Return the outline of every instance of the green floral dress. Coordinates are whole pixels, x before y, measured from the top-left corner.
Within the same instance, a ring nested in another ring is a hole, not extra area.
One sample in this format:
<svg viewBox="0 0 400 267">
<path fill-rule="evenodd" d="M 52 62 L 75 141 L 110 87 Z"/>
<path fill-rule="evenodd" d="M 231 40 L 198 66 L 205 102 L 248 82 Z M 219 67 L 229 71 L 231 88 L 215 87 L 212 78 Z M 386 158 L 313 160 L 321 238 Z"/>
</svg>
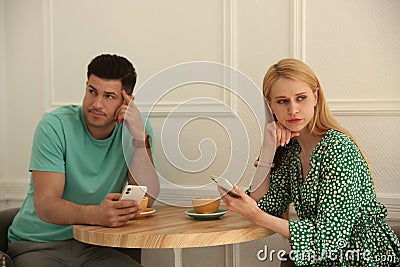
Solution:
<svg viewBox="0 0 400 267">
<path fill-rule="evenodd" d="M 291 250 L 290 255 L 296 265 L 327 266 L 396 266 L 400 261 L 400 243 L 395 234 L 385 221 L 387 214 L 385 206 L 377 201 L 373 183 L 367 165 L 355 143 L 346 135 L 332 129 L 327 132 L 314 149 L 310 160 L 309 171 L 306 178 L 302 183 L 302 170 L 300 160 L 300 146 L 295 138 L 288 144 L 279 166 L 271 172 L 270 190 L 258 201 L 258 206 L 267 213 L 278 216 L 284 213 L 289 204 L 293 202 L 299 220 L 289 220 Z"/>
</svg>

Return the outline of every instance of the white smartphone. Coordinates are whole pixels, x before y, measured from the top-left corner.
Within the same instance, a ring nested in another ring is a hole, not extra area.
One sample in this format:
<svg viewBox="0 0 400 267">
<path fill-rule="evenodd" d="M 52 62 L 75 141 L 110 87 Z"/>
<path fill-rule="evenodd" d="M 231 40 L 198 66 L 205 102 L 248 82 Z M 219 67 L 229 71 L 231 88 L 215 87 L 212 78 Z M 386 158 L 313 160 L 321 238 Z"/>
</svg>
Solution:
<svg viewBox="0 0 400 267">
<path fill-rule="evenodd" d="M 211 179 L 216 183 L 225 191 L 231 196 L 235 198 L 241 198 L 239 194 L 234 191 L 233 186 L 226 178 L 219 177 L 214 175 L 211 175 Z"/>
<path fill-rule="evenodd" d="M 130 185 L 126 185 L 121 194 L 120 199 L 121 200 L 134 200 L 138 203 L 139 205 L 144 196 L 147 191 L 147 186 Z"/>
</svg>

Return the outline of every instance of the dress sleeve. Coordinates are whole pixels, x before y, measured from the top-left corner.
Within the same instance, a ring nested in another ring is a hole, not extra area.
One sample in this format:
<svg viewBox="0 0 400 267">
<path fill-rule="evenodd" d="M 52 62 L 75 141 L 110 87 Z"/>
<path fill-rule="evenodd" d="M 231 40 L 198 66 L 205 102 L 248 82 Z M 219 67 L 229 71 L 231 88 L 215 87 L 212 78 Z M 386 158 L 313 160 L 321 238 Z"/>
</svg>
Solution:
<svg viewBox="0 0 400 267">
<path fill-rule="evenodd" d="M 61 123 L 58 119 L 50 115 L 45 115 L 42 119 L 37 126 L 35 132 L 32 147 L 31 157 L 30 161 L 29 170 L 45 171 L 52 172 L 65 173 L 65 158 L 64 160 L 65 140 Z"/>
<path fill-rule="evenodd" d="M 360 206 L 361 177 L 365 177 L 365 173 L 360 173 L 367 171 L 366 165 L 358 149 L 354 143 L 350 144 L 342 144 L 338 143 L 333 145 L 331 150 L 327 152 L 326 158 L 322 164 L 326 165 L 318 178 L 322 180 L 322 184 L 320 188 L 321 192 L 319 193 L 320 199 L 317 205 L 317 216 L 313 219 L 307 219 L 299 221 L 289 220 L 290 237 L 290 241 L 296 265 L 309 265 L 339 255 L 341 249 L 345 250 L 346 245 L 349 244 L 351 232 Z"/>
</svg>

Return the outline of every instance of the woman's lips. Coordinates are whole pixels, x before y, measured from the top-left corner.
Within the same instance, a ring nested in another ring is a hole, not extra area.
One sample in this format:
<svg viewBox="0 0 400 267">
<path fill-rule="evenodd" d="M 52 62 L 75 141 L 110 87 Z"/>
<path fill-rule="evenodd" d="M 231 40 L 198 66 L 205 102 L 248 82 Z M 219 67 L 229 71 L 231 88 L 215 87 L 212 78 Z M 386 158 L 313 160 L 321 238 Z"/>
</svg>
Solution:
<svg viewBox="0 0 400 267">
<path fill-rule="evenodd" d="M 302 120 L 298 118 L 295 118 L 287 120 L 288 123 L 298 123 Z"/>
</svg>

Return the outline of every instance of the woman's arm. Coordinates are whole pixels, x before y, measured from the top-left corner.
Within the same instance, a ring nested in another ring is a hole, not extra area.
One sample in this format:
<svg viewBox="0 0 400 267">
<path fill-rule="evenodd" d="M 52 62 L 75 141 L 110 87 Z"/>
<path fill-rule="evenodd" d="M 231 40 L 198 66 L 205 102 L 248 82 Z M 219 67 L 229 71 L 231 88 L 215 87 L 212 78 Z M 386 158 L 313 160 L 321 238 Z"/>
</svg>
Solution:
<svg viewBox="0 0 400 267">
<path fill-rule="evenodd" d="M 219 188 L 222 198 L 227 206 L 228 209 L 238 213 L 254 222 L 256 224 L 262 226 L 280 234 L 289 239 L 290 239 L 289 224 L 287 220 L 266 213 L 260 209 L 257 205 L 256 201 L 250 197 L 242 190 L 235 184 L 234 189 L 242 198 L 234 198 L 225 193 L 226 192 Z"/>
<path fill-rule="evenodd" d="M 273 162 L 276 150 L 277 147 L 286 145 L 290 142 L 291 138 L 299 136 L 299 133 L 291 131 L 284 127 L 278 122 L 273 122 L 266 125 L 264 131 L 264 138 L 262 146 L 260 152 L 260 154 L 255 164 L 257 168 L 251 183 L 250 196 L 257 201 L 258 201 L 268 192 L 270 184 L 270 171 L 273 166 Z"/>
</svg>

